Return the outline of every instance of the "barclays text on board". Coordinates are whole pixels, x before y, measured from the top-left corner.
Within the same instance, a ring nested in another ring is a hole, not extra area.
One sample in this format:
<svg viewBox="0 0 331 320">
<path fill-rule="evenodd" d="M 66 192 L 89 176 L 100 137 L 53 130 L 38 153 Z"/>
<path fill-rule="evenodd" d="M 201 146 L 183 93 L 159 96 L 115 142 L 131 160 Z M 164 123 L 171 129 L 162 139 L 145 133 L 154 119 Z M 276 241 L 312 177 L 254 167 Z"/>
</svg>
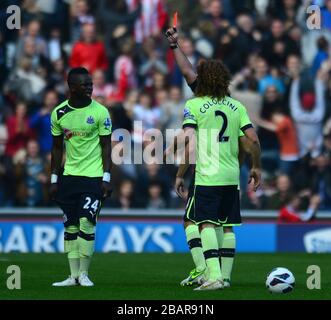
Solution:
<svg viewBox="0 0 331 320">
<path fill-rule="evenodd" d="M 139 221 L 127 221 L 105 222 L 100 221 L 97 228 L 96 247 L 96 252 L 119 252 L 123 253 L 130 252 L 138 253 L 145 252 L 162 252 L 166 253 L 179 252 L 188 252 L 184 231 L 181 222 Z M 236 228 L 238 252 L 274 252 L 278 251 L 317 252 L 331 252 L 331 225 L 320 224 L 302 225 L 278 225 L 274 223 L 246 223 L 242 226 Z M 0 221 L 0 252 L 20 252 L 24 253 L 29 252 L 39 253 L 44 252 L 48 253 L 63 252 L 63 223 L 44 220 L 36 222 L 26 222 L 19 220 L 9 221 Z M 262 243 L 259 239 L 265 239 Z"/>
</svg>

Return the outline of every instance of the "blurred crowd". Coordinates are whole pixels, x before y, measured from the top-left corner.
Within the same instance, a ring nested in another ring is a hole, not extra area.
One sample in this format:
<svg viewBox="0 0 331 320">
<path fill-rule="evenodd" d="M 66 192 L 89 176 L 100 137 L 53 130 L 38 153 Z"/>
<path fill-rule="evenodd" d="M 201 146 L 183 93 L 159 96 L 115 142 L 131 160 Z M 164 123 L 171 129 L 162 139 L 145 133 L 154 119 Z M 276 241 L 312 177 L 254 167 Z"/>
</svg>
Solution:
<svg viewBox="0 0 331 320">
<path fill-rule="evenodd" d="M 263 184 L 256 194 L 247 183 L 248 165 L 243 166 L 241 175 L 242 207 L 248 209 L 285 210 L 296 215 L 310 209 L 331 210 L 331 0 L 308 1 L 304 0 L 34 0 L 2 0 L 0 5 L 0 206 L 54 206 L 48 197 L 52 140 L 50 133 L 50 114 L 53 108 L 67 97 L 66 73 L 71 67 L 84 66 L 92 73 L 94 84 L 94 98 L 109 108 L 113 123 L 113 129 L 124 128 L 132 133 L 133 143 L 140 143 L 141 132 L 135 132 L 133 121 L 142 120 L 142 131 L 155 127 L 161 130 L 181 128 L 185 100 L 192 97 L 192 92 L 185 82 L 163 33 L 172 23 L 172 14 L 177 10 L 179 14 L 180 46 L 194 66 L 201 59 L 217 58 L 223 60 L 232 73 L 231 95 L 245 104 L 258 132 L 262 148 Z M 124 208 L 183 208 L 184 203 L 176 197 L 172 187 L 177 166 L 152 164 L 130 165 L 118 165 L 113 168 L 114 192 L 112 199 L 107 201 L 106 206 Z M 21 30 L 10 30 L 5 26 L 9 15 L 5 9 L 12 4 L 21 6 Z M 317 4 L 321 9 L 321 29 L 307 29 L 307 6 Z"/>
</svg>

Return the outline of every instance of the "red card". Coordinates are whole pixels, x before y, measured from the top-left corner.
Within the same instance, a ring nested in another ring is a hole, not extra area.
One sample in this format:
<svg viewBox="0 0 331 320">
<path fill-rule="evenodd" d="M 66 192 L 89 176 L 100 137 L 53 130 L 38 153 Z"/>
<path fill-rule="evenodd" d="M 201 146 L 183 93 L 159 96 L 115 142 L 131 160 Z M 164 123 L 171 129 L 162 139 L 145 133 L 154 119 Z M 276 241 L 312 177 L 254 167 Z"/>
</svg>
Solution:
<svg viewBox="0 0 331 320">
<path fill-rule="evenodd" d="M 178 16 L 178 12 L 176 12 L 174 13 L 173 22 L 173 27 L 176 28 L 177 28 L 177 22 Z"/>
</svg>

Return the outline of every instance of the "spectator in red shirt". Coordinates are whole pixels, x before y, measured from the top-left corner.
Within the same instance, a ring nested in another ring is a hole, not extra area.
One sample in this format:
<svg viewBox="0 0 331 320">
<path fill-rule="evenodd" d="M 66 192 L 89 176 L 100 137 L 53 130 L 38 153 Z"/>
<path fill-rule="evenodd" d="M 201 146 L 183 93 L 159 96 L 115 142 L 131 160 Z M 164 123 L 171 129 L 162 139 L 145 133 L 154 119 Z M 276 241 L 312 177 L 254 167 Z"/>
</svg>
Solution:
<svg viewBox="0 0 331 320">
<path fill-rule="evenodd" d="M 29 120 L 26 115 L 27 108 L 25 103 L 20 102 L 16 105 L 15 114 L 11 116 L 7 119 L 6 124 L 8 134 L 8 138 L 5 150 L 5 156 L 13 157 L 17 152 L 26 147 L 28 140 L 34 138 L 33 130 L 29 126 Z"/>
<path fill-rule="evenodd" d="M 124 71 L 124 70 L 120 73 L 119 78 L 117 82 L 117 86 L 110 83 L 106 83 L 105 73 L 99 69 L 93 73 L 93 98 L 95 99 L 103 97 L 105 105 L 110 105 L 115 102 L 123 102 L 125 97 L 126 92 L 128 85 L 128 81 L 127 76 Z"/>
<path fill-rule="evenodd" d="M 279 213 L 278 222 L 288 223 L 307 222 L 312 220 L 315 216 L 320 203 L 320 197 L 317 195 L 312 195 L 309 200 L 309 205 L 305 212 L 300 211 L 300 207 L 302 207 L 303 198 L 307 196 L 307 192 L 302 192 L 292 198 L 288 205 L 284 206 Z"/>
<path fill-rule="evenodd" d="M 271 121 L 267 121 L 260 119 L 256 119 L 258 125 L 268 130 L 275 132 L 279 142 L 280 148 L 280 170 L 283 174 L 290 175 L 292 174 L 294 169 L 298 162 L 299 158 L 299 147 L 297 137 L 296 129 L 291 118 L 283 113 L 282 108 L 276 108 L 271 116 Z"/>
<path fill-rule="evenodd" d="M 75 43 L 72 50 L 72 54 L 70 58 L 70 67 L 74 68 L 77 67 L 85 67 L 91 73 L 98 69 L 107 70 L 108 68 L 108 62 L 104 45 L 102 41 L 97 41 L 96 37 L 95 26 L 94 24 L 85 24 L 82 29 L 82 33 L 81 40 Z"/>
<path fill-rule="evenodd" d="M 134 89 L 137 87 L 137 83 L 136 72 L 134 63 L 133 59 L 134 51 L 134 42 L 129 37 L 123 41 L 121 48 L 121 55 L 116 59 L 114 67 L 114 76 L 116 85 L 122 93 L 123 92 L 123 86 L 125 91 L 127 89 Z"/>
</svg>

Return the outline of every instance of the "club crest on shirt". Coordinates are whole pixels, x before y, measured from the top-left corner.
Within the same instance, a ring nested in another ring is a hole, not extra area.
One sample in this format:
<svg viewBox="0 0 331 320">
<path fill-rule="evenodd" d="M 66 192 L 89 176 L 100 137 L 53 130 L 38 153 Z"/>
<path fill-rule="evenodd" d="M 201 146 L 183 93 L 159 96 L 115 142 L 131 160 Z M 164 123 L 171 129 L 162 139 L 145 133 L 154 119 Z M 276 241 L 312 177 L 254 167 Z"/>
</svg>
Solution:
<svg viewBox="0 0 331 320">
<path fill-rule="evenodd" d="M 189 109 L 185 108 L 184 111 L 184 118 L 185 120 L 190 119 L 194 120 L 195 118 L 193 114 L 191 113 Z"/>
<path fill-rule="evenodd" d="M 106 118 L 103 124 L 104 124 L 104 126 L 106 130 L 110 130 L 111 125 L 111 121 L 110 118 Z"/>
<path fill-rule="evenodd" d="M 87 119 L 86 123 L 88 124 L 92 124 L 91 125 L 95 123 L 95 122 L 92 116 L 89 116 Z"/>
</svg>

